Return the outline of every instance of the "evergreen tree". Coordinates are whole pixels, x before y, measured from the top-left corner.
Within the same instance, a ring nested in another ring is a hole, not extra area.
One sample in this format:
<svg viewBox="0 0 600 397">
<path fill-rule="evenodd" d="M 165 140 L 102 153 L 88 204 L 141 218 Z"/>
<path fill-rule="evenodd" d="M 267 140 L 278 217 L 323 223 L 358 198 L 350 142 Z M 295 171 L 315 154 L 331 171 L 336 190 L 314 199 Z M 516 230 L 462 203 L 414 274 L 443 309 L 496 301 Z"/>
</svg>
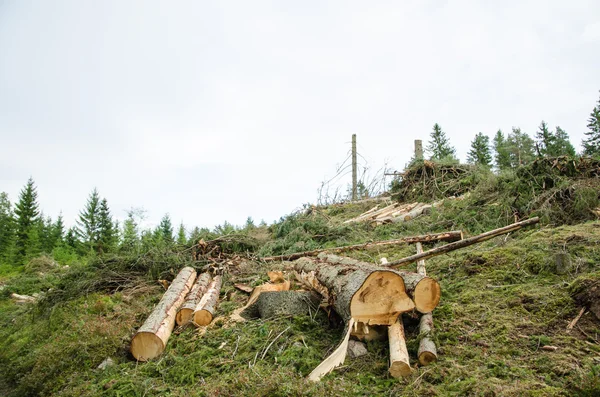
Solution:
<svg viewBox="0 0 600 397">
<path fill-rule="evenodd" d="M 584 138 L 582 143 L 584 150 L 584 154 L 591 156 L 600 156 L 600 98 L 597 104 L 593 109 L 588 120 L 587 126 L 588 130 L 583 134 L 587 137 Z"/>
<path fill-rule="evenodd" d="M 526 133 L 522 132 L 520 128 L 514 126 L 511 133 L 508 136 L 506 143 L 506 147 L 509 154 L 511 167 L 516 168 L 530 163 L 535 158 L 534 151 L 534 142 Z"/>
<path fill-rule="evenodd" d="M 164 240 L 165 242 L 172 243 L 173 241 L 173 229 L 171 221 L 169 214 L 165 214 L 162 219 L 157 230 L 160 237 L 160 239 Z"/>
<path fill-rule="evenodd" d="M 486 167 L 491 167 L 492 159 L 489 143 L 489 137 L 480 132 L 475 136 L 475 137 L 471 144 L 471 150 L 469 151 L 467 161 L 472 164 L 482 165 Z"/>
<path fill-rule="evenodd" d="M 129 211 L 127 218 L 123 223 L 123 227 L 121 249 L 128 251 L 136 251 L 139 246 L 140 241 L 139 240 L 138 230 L 138 226 L 134 216 L 134 211 Z"/>
<path fill-rule="evenodd" d="M 425 149 L 431 154 L 430 160 L 456 160 L 455 155 L 455 150 L 450 144 L 449 140 L 446 135 L 442 130 L 439 124 L 435 123 L 433 127 L 433 130 L 430 135 L 430 141 Z"/>
<path fill-rule="evenodd" d="M 12 207 L 8 196 L 5 192 L 1 192 L 0 195 L 0 262 L 8 260 L 10 256 L 12 247 L 14 243 L 15 227 L 15 222 L 12 211 Z"/>
<path fill-rule="evenodd" d="M 556 156 L 556 137 L 554 133 L 549 130 L 546 122 L 542 121 L 540 125 L 536 134 L 536 148 L 538 156 Z"/>
<path fill-rule="evenodd" d="M 51 239 L 53 248 L 62 245 L 65 232 L 65 227 L 64 225 L 62 213 L 60 213 L 56 221 L 52 226 L 51 233 Z"/>
<path fill-rule="evenodd" d="M 39 211 L 37 200 L 37 191 L 33 179 L 29 178 L 25 187 L 21 190 L 18 203 L 16 204 L 14 212 L 16 216 L 16 253 L 18 262 L 22 261 L 25 257 L 30 244 L 30 236 L 38 219 Z"/>
<path fill-rule="evenodd" d="M 561 127 L 557 126 L 555 134 L 556 139 L 556 143 L 555 147 L 556 155 L 566 155 L 572 157 L 576 155 L 575 147 L 571 143 L 568 134 Z"/>
<path fill-rule="evenodd" d="M 99 234 L 98 249 L 100 253 L 109 252 L 114 246 L 116 242 L 116 234 L 109 207 L 108 206 L 106 198 L 103 198 L 100 203 L 100 207 L 98 211 Z"/>
<path fill-rule="evenodd" d="M 78 248 L 80 243 L 78 237 L 78 232 L 76 228 L 74 227 L 70 227 L 72 228 L 69 228 L 65 236 L 65 244 L 70 247 L 76 249 Z"/>
<path fill-rule="evenodd" d="M 188 245 L 193 245 L 197 244 L 201 237 L 201 233 L 200 228 L 196 226 L 192 231 L 190 234 L 190 237 L 188 241 Z"/>
<path fill-rule="evenodd" d="M 177 244 L 181 246 L 185 246 L 187 242 L 186 234 L 185 229 L 183 223 L 180 223 L 177 235 Z"/>
<path fill-rule="evenodd" d="M 510 154 L 507 146 L 507 142 L 504 133 L 500 130 L 498 130 L 493 140 L 493 143 L 495 154 L 494 158 L 496 167 L 499 170 L 504 170 L 510 168 L 511 166 Z"/>
<path fill-rule="evenodd" d="M 52 237 L 52 232 L 53 222 L 50 216 L 46 217 L 41 211 L 39 218 L 34 227 L 35 231 L 34 236 L 31 240 L 32 240 L 32 244 L 31 250 L 30 256 L 37 255 L 42 252 L 47 254 L 51 253 L 54 247 L 54 243 Z M 34 240 L 37 244 L 33 244 Z"/>
<path fill-rule="evenodd" d="M 88 198 L 85 208 L 80 212 L 78 221 L 77 222 L 77 230 L 78 236 L 81 240 L 86 251 L 89 252 L 98 252 L 100 239 L 100 199 L 97 189 L 94 189 Z"/>
</svg>

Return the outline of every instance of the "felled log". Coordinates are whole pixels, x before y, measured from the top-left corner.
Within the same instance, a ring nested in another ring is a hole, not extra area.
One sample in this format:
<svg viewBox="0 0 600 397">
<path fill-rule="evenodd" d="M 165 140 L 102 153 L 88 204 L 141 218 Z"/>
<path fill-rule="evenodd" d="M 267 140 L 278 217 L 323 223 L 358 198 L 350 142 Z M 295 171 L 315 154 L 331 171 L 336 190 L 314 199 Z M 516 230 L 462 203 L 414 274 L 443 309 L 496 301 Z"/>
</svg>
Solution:
<svg viewBox="0 0 600 397">
<path fill-rule="evenodd" d="M 422 313 L 430 313 L 439 303 L 441 295 L 441 290 L 438 282 L 432 278 L 416 273 L 396 270 L 395 273 L 401 276 L 403 280 L 406 293 L 413 300 L 415 309 Z M 341 265 L 353 265 L 365 267 L 373 266 L 371 264 L 362 262 L 352 258 L 344 257 L 333 255 L 320 254 L 318 258 L 323 261 L 336 266 Z"/>
<path fill-rule="evenodd" d="M 11 294 L 11 299 L 12 299 L 17 303 L 34 303 L 37 301 L 36 297 L 27 295 L 22 295 L 14 293 Z"/>
<path fill-rule="evenodd" d="M 397 321 L 388 328 L 390 363 L 389 373 L 396 378 L 409 376 L 412 371 L 409 361 L 409 357 L 406 345 L 404 330 L 401 317 L 399 317 Z"/>
<path fill-rule="evenodd" d="M 196 271 L 190 267 L 186 267 L 181 270 L 150 315 L 135 335 L 132 340 L 130 349 L 133 356 L 139 361 L 146 361 L 154 358 L 160 355 L 163 351 L 174 327 L 176 314 L 179 308 L 183 304 L 186 295 L 193 285 L 196 275 Z"/>
<path fill-rule="evenodd" d="M 257 310 L 260 317 L 264 319 L 286 316 L 293 316 L 304 315 L 314 313 L 319 309 L 319 305 L 321 301 L 321 297 L 316 293 L 309 291 L 272 291 L 270 292 L 264 292 L 260 294 L 256 302 Z"/>
<path fill-rule="evenodd" d="M 497 229 L 469 238 L 444 245 L 425 252 L 394 261 L 390 262 L 387 266 L 395 268 L 405 264 L 414 262 L 422 259 L 424 260 L 462 248 L 489 240 L 497 236 L 519 230 L 521 228 L 535 224 L 539 222 L 539 217 L 535 217 L 528 220 L 512 224 L 502 228 Z"/>
<path fill-rule="evenodd" d="M 194 325 L 203 326 L 208 325 L 212 321 L 217 305 L 223 278 L 217 274 L 210 283 L 205 293 L 193 312 L 192 317 Z"/>
<path fill-rule="evenodd" d="M 309 258 L 301 258 L 295 262 L 294 266 L 298 279 L 302 280 L 304 285 L 310 286 L 316 283 L 318 284 L 314 289 L 318 292 L 325 290 L 324 296 L 347 324 L 351 319 L 367 324 L 390 325 L 394 323 L 400 313 L 412 310 L 415 306 L 413 301 L 406 293 L 403 279 L 398 273 L 368 265 L 355 264 L 330 266 L 330 264 Z"/>
<path fill-rule="evenodd" d="M 267 257 L 262 258 L 263 261 L 289 261 L 298 259 L 304 257 L 313 257 L 323 253 L 339 253 L 354 250 L 364 250 L 377 247 L 400 244 L 409 244 L 419 242 L 425 243 L 443 241 L 451 242 L 461 240 L 464 234 L 460 231 L 453 231 L 415 236 L 404 237 L 397 239 L 364 243 L 349 246 L 326 249 L 321 249 L 290 254 Z"/>
<path fill-rule="evenodd" d="M 178 325 L 187 324 L 191 320 L 194 311 L 203 296 L 207 290 L 212 278 L 210 273 L 206 272 L 198 276 L 196 281 L 191 289 L 188 293 L 182 306 L 178 311 L 176 317 L 176 321 Z"/>
<path fill-rule="evenodd" d="M 433 330 L 433 318 L 432 313 L 426 313 L 421 316 L 420 321 L 419 328 L 421 340 L 420 340 L 418 352 L 418 358 L 420 363 L 425 366 L 437 360 L 437 349 L 435 343 L 431 337 Z M 417 262 L 417 272 L 423 275 L 426 275 L 425 260 L 422 259 Z M 423 251 L 421 243 L 416 243 L 417 253 L 422 253 Z"/>
</svg>

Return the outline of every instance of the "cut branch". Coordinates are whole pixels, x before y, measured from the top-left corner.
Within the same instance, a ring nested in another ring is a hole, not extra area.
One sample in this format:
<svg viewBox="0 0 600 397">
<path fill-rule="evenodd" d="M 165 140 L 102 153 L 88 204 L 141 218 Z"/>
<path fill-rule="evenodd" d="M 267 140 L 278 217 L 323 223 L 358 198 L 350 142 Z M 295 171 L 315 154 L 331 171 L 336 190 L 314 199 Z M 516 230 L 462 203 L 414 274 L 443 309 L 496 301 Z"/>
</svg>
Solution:
<svg viewBox="0 0 600 397">
<path fill-rule="evenodd" d="M 377 247 L 400 244 L 409 244 L 419 242 L 425 243 L 443 241 L 451 242 L 460 240 L 464 237 L 462 231 L 450 231 L 441 233 L 412 236 L 391 240 L 379 241 L 341 247 L 326 249 L 321 249 L 290 254 L 262 258 L 263 261 L 289 261 L 298 259 L 304 257 L 313 257 L 323 253 L 339 253 L 354 250 L 365 250 L 373 247 Z"/>
<path fill-rule="evenodd" d="M 500 235 L 509 233 L 534 224 L 539 223 L 539 217 L 535 217 L 528 220 L 512 224 L 508 226 L 490 231 L 473 237 L 451 243 L 428 251 L 391 262 L 387 266 L 396 268 L 402 265 L 420 260 L 424 260 L 472 245 L 486 241 Z"/>
<path fill-rule="evenodd" d="M 176 314 L 179 308 L 183 304 L 186 295 L 192 286 L 196 276 L 196 271 L 190 267 L 186 267 L 181 270 L 150 315 L 132 339 L 130 351 L 138 361 L 146 361 L 154 358 L 161 354 L 165 348 L 174 326 Z"/>
<path fill-rule="evenodd" d="M 406 345 L 404 330 L 401 317 L 399 317 L 397 321 L 392 325 L 388 329 L 390 360 L 390 366 L 389 371 L 392 376 L 396 378 L 409 376 L 412 372 L 409 361 L 409 357 Z"/>
</svg>

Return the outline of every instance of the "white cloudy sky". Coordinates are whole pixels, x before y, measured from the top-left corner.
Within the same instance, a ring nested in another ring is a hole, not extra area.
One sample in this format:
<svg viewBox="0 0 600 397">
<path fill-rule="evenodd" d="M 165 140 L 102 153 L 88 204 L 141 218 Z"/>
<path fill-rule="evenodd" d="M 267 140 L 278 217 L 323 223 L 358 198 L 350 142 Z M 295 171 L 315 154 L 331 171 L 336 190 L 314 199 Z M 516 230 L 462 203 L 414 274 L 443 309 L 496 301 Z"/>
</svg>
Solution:
<svg viewBox="0 0 600 397">
<path fill-rule="evenodd" d="M 155 223 L 168 211 L 175 222 L 209 227 L 227 220 L 241 225 L 248 216 L 270 222 L 306 202 L 315 202 L 319 183 L 332 175 L 347 155 L 351 133 L 357 133 L 360 153 L 377 169 L 386 160 L 398 170 L 410 159 L 414 139 L 426 139 L 434 122 L 440 123 L 464 160 L 471 140 L 478 131 L 491 135 L 499 128 L 508 131 L 515 125 L 532 134 L 542 119 L 564 128 L 579 148 L 588 115 L 598 99 L 600 87 L 600 1 L 586 1 L 293 1 L 20 1 L 0 0 L 0 189 L 14 199 L 30 175 L 36 180 L 42 209 L 54 218 L 61 210 L 70 225 L 95 186 L 121 219 L 129 207 L 145 207 L 149 223 Z"/>
</svg>

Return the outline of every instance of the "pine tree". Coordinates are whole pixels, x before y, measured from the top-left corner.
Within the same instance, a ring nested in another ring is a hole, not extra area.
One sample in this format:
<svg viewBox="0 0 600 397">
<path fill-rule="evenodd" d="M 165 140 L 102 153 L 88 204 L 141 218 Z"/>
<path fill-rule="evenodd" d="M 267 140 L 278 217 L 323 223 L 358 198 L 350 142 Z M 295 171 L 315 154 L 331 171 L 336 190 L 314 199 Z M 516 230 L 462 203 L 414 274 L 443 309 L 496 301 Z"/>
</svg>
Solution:
<svg viewBox="0 0 600 397">
<path fill-rule="evenodd" d="M 15 229 L 15 220 L 12 211 L 12 207 L 8 196 L 5 192 L 1 192 L 0 195 L 0 262 L 8 261 L 14 241 Z"/>
<path fill-rule="evenodd" d="M 536 134 L 536 148 L 538 156 L 556 156 L 556 137 L 554 133 L 549 130 L 546 122 L 542 121 L 540 125 Z"/>
<path fill-rule="evenodd" d="M 87 252 L 98 252 L 100 239 L 100 199 L 97 189 L 94 189 L 88 198 L 85 208 L 80 212 L 78 221 L 77 222 L 77 233 L 84 247 Z"/>
<path fill-rule="evenodd" d="M 129 211 L 127 218 L 123 223 L 123 227 L 121 249 L 128 251 L 137 251 L 140 241 L 139 242 L 138 226 L 135 220 L 134 211 Z"/>
<path fill-rule="evenodd" d="M 78 233 L 77 228 L 73 227 L 69 228 L 65 236 L 65 244 L 70 247 L 75 249 L 79 248 L 80 242 L 78 238 Z"/>
<path fill-rule="evenodd" d="M 520 128 L 514 126 L 511 133 L 508 136 L 506 143 L 506 148 L 509 155 L 511 167 L 516 168 L 530 163 L 535 158 L 534 151 L 534 142 L 526 133 L 522 132 Z"/>
<path fill-rule="evenodd" d="M 556 143 L 555 148 L 557 155 L 566 155 L 572 157 L 576 155 L 576 151 L 574 147 L 571 143 L 568 134 L 561 127 L 557 126 L 555 134 L 556 139 Z"/>
<path fill-rule="evenodd" d="M 16 204 L 14 212 L 16 216 L 16 253 L 18 262 L 22 261 L 26 256 L 30 243 L 30 236 L 38 219 L 39 211 L 37 200 L 37 191 L 33 179 L 30 177 L 27 183 L 20 193 L 18 203 Z"/>
<path fill-rule="evenodd" d="M 435 123 L 433 127 L 433 131 L 431 132 L 430 137 L 431 141 L 427 145 L 426 149 L 431 155 L 430 160 L 456 160 L 455 155 L 455 149 L 450 145 L 449 140 L 446 135 L 442 130 L 439 124 Z"/>
<path fill-rule="evenodd" d="M 495 154 L 494 158 L 496 167 L 499 171 L 507 169 L 511 167 L 510 154 L 507 147 L 507 142 L 503 132 L 500 130 L 498 130 L 493 140 L 493 143 Z"/>
<path fill-rule="evenodd" d="M 591 156 L 600 156 L 600 98 L 597 104 L 593 109 L 588 120 L 587 129 L 589 130 L 584 133 L 585 137 L 582 143 L 584 150 L 584 154 Z"/>
<path fill-rule="evenodd" d="M 182 224 L 184 223 L 180 223 L 177 235 L 177 244 L 181 246 L 185 246 L 187 242 L 186 234 L 184 225 Z"/>
<path fill-rule="evenodd" d="M 160 223 L 158 228 L 157 228 L 160 239 L 161 239 L 166 242 L 171 243 L 173 242 L 173 229 L 171 221 L 169 214 L 165 214 L 162 219 Z"/>
<path fill-rule="evenodd" d="M 489 145 L 489 137 L 480 132 L 475 136 L 475 137 L 471 144 L 471 150 L 469 151 L 467 161 L 471 164 L 481 165 L 490 168 L 492 161 L 492 157 Z"/>
<path fill-rule="evenodd" d="M 65 232 L 65 228 L 62 213 L 60 213 L 56 221 L 52 226 L 51 233 L 51 237 L 53 248 L 59 246 L 63 245 L 63 239 Z"/>
<path fill-rule="evenodd" d="M 197 244 L 200 238 L 201 234 L 200 228 L 196 226 L 192 231 L 190 234 L 190 237 L 188 241 L 188 245 L 193 245 Z"/>
<path fill-rule="evenodd" d="M 116 242 L 116 234 L 109 207 L 108 206 L 106 198 L 103 198 L 100 203 L 100 207 L 98 211 L 99 234 L 98 249 L 99 253 L 103 253 L 108 252 L 112 250 Z"/>
</svg>

